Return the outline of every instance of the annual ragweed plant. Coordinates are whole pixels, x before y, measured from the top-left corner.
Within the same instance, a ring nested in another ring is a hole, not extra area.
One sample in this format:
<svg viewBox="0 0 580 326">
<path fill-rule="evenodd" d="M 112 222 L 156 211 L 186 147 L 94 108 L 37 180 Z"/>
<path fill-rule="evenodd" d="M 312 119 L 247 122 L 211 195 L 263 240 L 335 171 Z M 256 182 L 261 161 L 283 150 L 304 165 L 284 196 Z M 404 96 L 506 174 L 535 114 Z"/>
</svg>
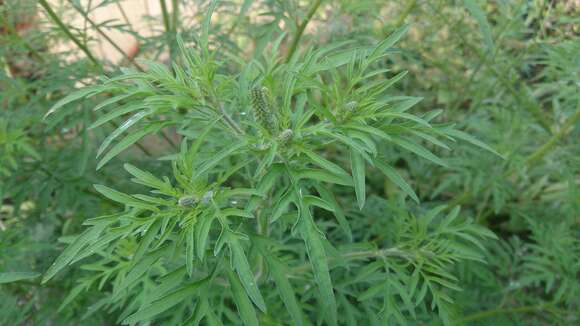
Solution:
<svg viewBox="0 0 580 326">
<path fill-rule="evenodd" d="M 406 72 L 392 72 L 385 63 L 396 42 L 406 33 L 406 25 L 375 46 L 353 47 L 347 42 L 330 44 L 284 57 L 277 39 L 259 56 L 248 62 L 224 51 L 208 38 L 210 11 L 199 36 L 190 45 L 177 38 L 180 57 L 169 67 L 148 60 L 143 71 L 124 69 L 120 75 L 102 77 L 99 82 L 63 98 L 48 112 L 46 120 L 57 119 L 71 102 L 105 93 L 108 97 L 93 108 L 97 118 L 89 128 L 100 128 L 113 120 L 117 127 L 108 133 L 98 149 L 98 170 L 148 135 L 173 127 L 183 140 L 173 154 L 162 157 L 171 174 L 161 176 L 126 162 L 123 167 L 133 182 L 141 186 L 139 193 L 126 193 L 98 183 L 93 189 L 120 207 L 117 213 L 87 219 L 83 233 L 66 239 L 67 247 L 44 274 L 43 282 L 48 282 L 69 265 L 78 264 L 84 272 L 61 307 L 65 307 L 83 292 L 95 289 L 104 294 L 94 309 L 119 310 L 119 323 L 136 324 L 154 320 L 185 324 L 241 323 L 338 324 L 338 311 L 349 311 L 350 318 L 368 318 L 390 323 L 416 319 L 418 314 L 437 314 L 448 325 L 454 313 L 454 294 L 462 288 L 452 268 L 459 261 L 484 261 L 482 240 L 495 237 L 493 233 L 461 216 L 459 208 L 442 206 L 412 210 L 400 209 L 408 202 L 419 202 L 419 197 L 385 154 L 384 148 L 392 145 L 430 163 L 445 167 L 449 164 L 426 147 L 424 142 L 449 150 L 456 141 L 465 141 L 493 152 L 491 148 L 448 123 L 438 122 L 441 110 L 413 114 L 413 107 L 421 98 L 392 95 L 388 90 L 405 76 Z M 399 209 L 375 219 L 388 218 L 393 224 L 394 233 L 370 238 L 352 229 L 345 207 L 363 212 L 367 204 L 367 172 L 377 170 L 400 189 Z M 343 204 L 338 197 L 339 193 L 352 199 Z"/>
</svg>

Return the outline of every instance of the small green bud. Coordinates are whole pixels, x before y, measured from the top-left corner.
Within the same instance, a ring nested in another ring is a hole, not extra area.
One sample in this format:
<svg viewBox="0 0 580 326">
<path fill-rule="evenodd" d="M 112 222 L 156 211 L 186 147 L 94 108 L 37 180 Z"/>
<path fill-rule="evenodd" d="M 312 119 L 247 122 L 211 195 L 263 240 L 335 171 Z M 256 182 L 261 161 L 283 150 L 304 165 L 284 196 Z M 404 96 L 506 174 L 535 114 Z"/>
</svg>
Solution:
<svg viewBox="0 0 580 326">
<path fill-rule="evenodd" d="M 356 101 L 351 101 L 345 104 L 344 104 L 343 108 L 339 114 L 339 120 L 343 121 L 348 120 L 354 113 L 355 115 L 356 108 L 357 110 L 358 102 Z"/>
<path fill-rule="evenodd" d="M 179 198 L 178 203 L 179 206 L 192 206 L 196 204 L 197 200 L 194 196 L 186 196 Z"/>
<path fill-rule="evenodd" d="M 203 195 L 202 200 L 201 200 L 203 204 L 207 204 L 213 199 L 214 193 L 211 189 L 210 191 L 208 191 Z"/>
<path fill-rule="evenodd" d="M 351 112 L 353 112 L 356 108 L 358 104 L 358 102 L 356 101 L 351 101 L 347 103 L 346 102 L 345 107 L 346 111 Z"/>
</svg>

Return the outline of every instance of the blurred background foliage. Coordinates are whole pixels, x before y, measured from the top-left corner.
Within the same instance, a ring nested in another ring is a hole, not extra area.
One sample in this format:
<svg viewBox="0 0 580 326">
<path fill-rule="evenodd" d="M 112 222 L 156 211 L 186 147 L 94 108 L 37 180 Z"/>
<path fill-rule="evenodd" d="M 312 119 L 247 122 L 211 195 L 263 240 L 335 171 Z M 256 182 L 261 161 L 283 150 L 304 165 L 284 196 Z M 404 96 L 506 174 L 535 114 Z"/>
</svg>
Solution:
<svg viewBox="0 0 580 326">
<path fill-rule="evenodd" d="M 432 151 L 450 159 L 450 168 L 436 166 L 393 147 L 385 146 L 389 159 L 417 193 L 424 207 L 461 205 L 463 212 L 496 233 L 500 240 L 486 240 L 487 266 L 474 261 L 457 265 L 462 289 L 457 298 L 461 309 L 456 322 L 472 325 L 570 325 L 578 323 L 580 260 L 580 134 L 578 126 L 580 90 L 580 2 L 573 0 L 458 1 L 446 0 L 355 0 L 315 1 L 223 1 L 216 9 L 210 34 L 217 44 L 236 56 L 249 60 L 256 51 L 287 31 L 294 34 L 308 15 L 313 15 L 296 50 L 304 51 L 314 44 L 346 41 L 361 45 L 374 45 L 406 22 L 411 28 L 385 63 L 394 72 L 409 70 L 409 74 L 390 92 L 422 97 L 415 111 L 444 110 L 439 120 L 457 123 L 459 128 L 490 145 L 505 156 L 505 160 L 467 144 L 457 144 L 451 155 L 445 148 L 429 146 Z M 101 74 L 113 75 L 124 66 L 139 67 L 139 58 L 170 63 L 175 56 L 177 32 L 187 41 L 199 32 L 207 1 L 69 0 L 65 1 L 1 0 L 0 5 L 0 157 L 0 273 L 0 324 L 67 325 L 81 323 L 99 325 L 115 323 L 119 311 L 99 311 L 96 296 L 87 291 L 56 313 L 63 300 L 73 288 L 78 268 L 70 268 L 68 276 L 42 286 L 36 276 L 44 272 L 63 247 L 58 240 L 80 232 L 83 220 L 111 212 L 112 207 L 90 185 L 101 182 L 118 188 L 131 189 L 117 159 L 96 174 L 96 140 L 106 135 L 102 129 L 88 130 L 95 117 L 90 109 L 104 98 L 86 100 L 59 112 L 57 120 L 41 121 L 51 105 L 77 88 L 95 81 Z M 396 209 L 400 190 L 376 171 L 368 175 L 370 203 L 360 212 L 349 198 L 338 198 L 345 204 L 354 235 L 368 240 L 398 231 L 386 216 Z M 166 166 L 153 158 L 172 153 L 179 136 L 168 131 L 163 137 L 150 136 L 122 156 L 162 174 Z M 418 317 L 417 324 L 439 323 L 427 315 Z M 137 3 L 147 12 L 135 18 L 131 8 Z M 292 48 L 291 38 L 283 38 L 281 46 L 286 52 Z M 116 33 L 128 38 L 108 38 Z M 119 19 L 100 19 L 108 14 Z M 29 274 L 8 274 L 25 271 Z"/>
</svg>

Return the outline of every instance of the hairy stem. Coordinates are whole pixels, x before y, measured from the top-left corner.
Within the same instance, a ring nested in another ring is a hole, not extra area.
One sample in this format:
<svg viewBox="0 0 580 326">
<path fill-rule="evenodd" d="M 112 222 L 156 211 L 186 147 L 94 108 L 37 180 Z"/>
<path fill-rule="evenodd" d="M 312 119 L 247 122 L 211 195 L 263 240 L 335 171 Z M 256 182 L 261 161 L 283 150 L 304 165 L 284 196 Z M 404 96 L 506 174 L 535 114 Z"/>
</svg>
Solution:
<svg viewBox="0 0 580 326">
<path fill-rule="evenodd" d="M 219 105 L 219 111 L 227 125 L 231 127 L 235 132 L 236 133 L 240 135 L 243 135 L 244 133 L 240 127 L 237 124 L 228 114 L 225 110 L 222 105 Z"/>
<path fill-rule="evenodd" d="M 299 26 L 293 39 L 286 57 L 285 62 L 289 62 L 292 58 L 295 52 L 306 27 L 310 21 L 321 4 L 322 0 L 316 0 L 312 5 L 309 10 L 306 17 Z"/>
</svg>

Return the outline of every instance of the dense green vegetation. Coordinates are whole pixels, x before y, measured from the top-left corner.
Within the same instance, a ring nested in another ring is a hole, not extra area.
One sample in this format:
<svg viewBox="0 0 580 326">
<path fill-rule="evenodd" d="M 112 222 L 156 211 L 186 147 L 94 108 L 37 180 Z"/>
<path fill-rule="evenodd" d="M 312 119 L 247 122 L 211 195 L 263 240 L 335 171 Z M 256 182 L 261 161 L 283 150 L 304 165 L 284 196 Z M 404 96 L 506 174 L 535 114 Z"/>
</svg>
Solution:
<svg viewBox="0 0 580 326">
<path fill-rule="evenodd" d="M 86 1 L 0 0 L 0 197 L 0 325 L 158 325 L 570 325 L 579 323 L 580 263 L 580 109 L 580 8 L 577 1 L 382 1 L 378 0 L 300 1 L 207 1 L 159 0 L 162 15 L 146 17 L 149 31 L 136 30 L 129 20 L 93 21 L 90 14 L 97 9 L 123 10 L 123 1 Z M 136 56 L 123 51 L 108 34 L 114 31 L 133 34 L 140 44 Z M 124 54 L 120 64 L 95 54 L 95 35 Z M 23 16 L 32 24 L 23 29 Z"/>
</svg>

